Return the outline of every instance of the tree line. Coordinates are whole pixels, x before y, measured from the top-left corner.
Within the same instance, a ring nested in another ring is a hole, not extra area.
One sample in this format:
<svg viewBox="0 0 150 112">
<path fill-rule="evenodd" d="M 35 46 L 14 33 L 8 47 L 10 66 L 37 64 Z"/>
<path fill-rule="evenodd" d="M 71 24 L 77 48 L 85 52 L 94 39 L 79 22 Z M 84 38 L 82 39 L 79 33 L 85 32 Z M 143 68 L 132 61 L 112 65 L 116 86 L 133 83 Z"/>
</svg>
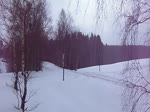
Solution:
<svg viewBox="0 0 150 112">
<path fill-rule="evenodd" d="M 150 51 L 149 53 L 150 46 L 138 45 L 121 45 L 123 46 L 117 45 L 104 45 L 99 35 L 95 35 L 92 33 L 89 35 L 84 34 L 81 32 L 73 32 L 69 34 L 66 34 L 66 36 L 65 40 L 55 39 L 48 39 L 44 38 L 40 43 L 42 44 L 40 56 L 41 57 L 41 61 L 47 61 L 55 64 L 58 66 L 63 67 L 63 60 L 62 55 L 63 57 L 63 53 L 62 49 L 64 44 L 64 46 L 65 51 L 64 68 L 74 70 L 81 68 L 98 65 L 102 65 L 115 63 L 125 61 L 131 60 L 135 59 L 148 58 L 150 57 Z M 38 56 L 33 52 L 36 52 L 37 48 L 32 44 L 33 46 L 33 51 L 29 54 L 32 56 L 33 60 L 30 61 L 30 70 L 34 70 L 38 71 L 38 70 L 33 62 L 39 60 L 35 57 Z M 12 54 L 9 46 L 3 46 L 1 50 L 1 57 L 4 57 L 10 60 L 10 57 Z M 20 46 L 16 48 L 20 49 Z M 11 69 L 12 72 L 12 68 L 8 68 Z"/>
<path fill-rule="evenodd" d="M 46 57 L 47 55 L 46 61 L 48 61 L 54 63 L 59 66 L 63 67 L 63 53 L 64 55 L 64 67 L 68 69 L 75 70 L 79 68 L 81 68 L 89 66 L 97 65 L 101 65 L 103 60 L 102 53 L 103 55 L 103 44 L 99 35 L 90 34 L 92 35 L 88 36 L 90 35 L 84 35 L 83 33 L 79 32 L 72 32 L 74 33 L 66 34 L 66 38 L 61 40 L 57 39 L 53 39 L 49 40 L 47 46 L 48 44 Z M 64 51 L 63 49 L 64 47 Z"/>
<path fill-rule="evenodd" d="M 63 60 L 62 55 L 63 57 L 63 51 L 60 49 L 63 48 L 63 41 L 65 41 L 65 45 L 64 43 L 65 49 L 65 59 L 64 64 L 65 64 L 64 68 L 74 70 L 81 68 L 92 66 L 110 64 L 120 62 L 137 59 L 148 58 L 150 57 L 150 50 L 149 52 L 150 46 L 138 45 L 104 45 L 99 35 L 89 34 L 91 35 L 86 35 L 80 32 L 75 32 L 68 35 L 66 39 L 67 40 L 62 40 L 52 39 L 47 41 L 47 51 L 45 47 L 46 53 L 45 57 L 46 56 L 44 61 L 52 62 L 58 66 L 63 67 Z"/>
</svg>

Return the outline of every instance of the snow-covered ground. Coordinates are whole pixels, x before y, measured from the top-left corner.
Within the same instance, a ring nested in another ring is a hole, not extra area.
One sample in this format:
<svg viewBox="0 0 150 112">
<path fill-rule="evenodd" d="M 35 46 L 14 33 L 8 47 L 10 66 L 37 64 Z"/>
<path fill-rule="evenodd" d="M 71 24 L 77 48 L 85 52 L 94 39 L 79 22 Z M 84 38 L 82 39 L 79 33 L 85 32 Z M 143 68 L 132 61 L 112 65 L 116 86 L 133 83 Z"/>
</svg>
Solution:
<svg viewBox="0 0 150 112">
<path fill-rule="evenodd" d="M 124 87 L 121 82 L 121 74 L 124 68 L 125 62 L 108 65 L 105 65 L 101 66 L 101 70 L 100 72 L 98 66 L 90 67 L 77 70 L 78 71 L 65 70 L 65 81 L 62 81 L 62 69 L 58 67 L 53 64 L 46 62 L 44 62 L 43 67 L 43 71 L 38 72 L 34 72 L 31 74 L 35 77 L 29 81 L 28 87 L 30 90 L 28 93 L 32 92 L 30 91 L 35 91 L 36 93 L 28 103 L 27 106 L 30 107 L 35 106 L 33 105 L 39 104 L 38 108 L 32 112 L 121 112 L 122 106 L 121 96 L 123 91 Z M 13 92 L 13 91 L 9 85 L 11 85 L 11 81 L 13 76 L 11 73 L 2 73 L 4 74 L 0 74 L 0 112 L 16 112 L 16 111 L 13 106 L 17 103 L 16 97 Z"/>
</svg>

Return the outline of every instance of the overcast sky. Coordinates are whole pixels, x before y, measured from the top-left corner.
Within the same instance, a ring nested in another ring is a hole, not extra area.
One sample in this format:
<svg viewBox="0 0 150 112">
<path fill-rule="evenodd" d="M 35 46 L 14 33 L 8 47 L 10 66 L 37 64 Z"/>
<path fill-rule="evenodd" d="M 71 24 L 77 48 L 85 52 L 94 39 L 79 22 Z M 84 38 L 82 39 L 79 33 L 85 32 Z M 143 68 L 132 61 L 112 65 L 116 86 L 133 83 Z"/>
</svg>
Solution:
<svg viewBox="0 0 150 112">
<path fill-rule="evenodd" d="M 101 23 L 102 24 L 96 24 L 96 19 L 97 21 L 96 14 L 96 5 L 95 0 L 79 0 L 81 2 L 78 2 L 78 0 L 52 0 L 48 0 L 48 5 L 50 8 L 53 21 L 54 25 L 57 22 L 59 14 L 62 8 L 67 12 L 70 12 L 74 20 L 74 24 L 79 28 L 81 32 L 83 32 L 87 34 L 89 34 L 92 32 L 100 35 L 102 40 L 104 44 L 120 44 L 121 42 L 121 41 L 116 30 L 113 25 L 114 20 L 112 16 L 113 15 L 109 5 L 108 7 L 107 16 L 109 13 L 109 18 L 105 18 Z"/>
</svg>

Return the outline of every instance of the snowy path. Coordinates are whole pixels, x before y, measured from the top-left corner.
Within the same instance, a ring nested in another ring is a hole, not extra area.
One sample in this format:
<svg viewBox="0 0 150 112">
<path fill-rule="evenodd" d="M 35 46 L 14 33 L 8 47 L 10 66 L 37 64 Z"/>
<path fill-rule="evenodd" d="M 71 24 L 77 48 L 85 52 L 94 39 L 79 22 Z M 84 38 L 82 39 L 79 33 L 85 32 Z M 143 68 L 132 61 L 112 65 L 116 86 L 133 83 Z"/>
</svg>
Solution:
<svg viewBox="0 0 150 112">
<path fill-rule="evenodd" d="M 112 83 L 115 84 L 122 86 L 126 86 L 122 83 L 124 82 L 120 79 L 115 78 L 105 75 L 93 73 L 87 73 L 77 72 L 76 70 L 76 73 L 83 75 L 87 77 L 96 78 L 98 79 L 107 81 Z"/>
</svg>

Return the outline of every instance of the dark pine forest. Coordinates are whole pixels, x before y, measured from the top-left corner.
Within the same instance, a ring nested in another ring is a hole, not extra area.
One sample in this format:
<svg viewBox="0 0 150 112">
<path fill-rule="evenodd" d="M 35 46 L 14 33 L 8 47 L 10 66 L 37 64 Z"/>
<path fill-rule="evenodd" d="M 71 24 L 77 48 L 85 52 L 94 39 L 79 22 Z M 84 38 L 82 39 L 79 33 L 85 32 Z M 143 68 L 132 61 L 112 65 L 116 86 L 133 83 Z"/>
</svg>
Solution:
<svg viewBox="0 0 150 112">
<path fill-rule="evenodd" d="M 143 46 L 139 45 L 135 46 L 131 45 L 127 46 L 111 45 L 104 45 L 102 41 L 101 42 L 101 37 L 98 35 L 90 34 L 92 35 L 86 35 L 80 32 L 74 32 L 70 34 L 66 34 L 66 38 L 64 39 L 46 39 L 41 40 L 40 45 L 42 45 L 42 49 L 41 47 L 40 50 L 41 55 L 37 55 L 40 57 L 37 57 L 36 52 L 38 47 L 33 47 L 31 51 L 32 61 L 30 61 L 30 68 L 38 71 L 35 66 L 33 69 L 33 67 L 35 62 L 39 59 L 43 61 L 47 61 L 55 64 L 61 67 L 63 67 L 63 53 L 65 54 L 64 57 L 64 67 L 68 69 L 75 70 L 79 68 L 81 68 L 98 65 L 110 64 L 129 60 L 136 59 L 146 58 L 150 57 L 149 46 Z M 0 56 L 10 63 L 11 53 L 11 46 L 6 46 L 1 43 L 3 42 L 0 42 L 1 46 L 0 52 L 1 52 Z M 19 47 L 17 47 L 18 55 L 19 57 L 19 50 L 20 52 Z M 9 69 L 10 72 L 13 69 Z"/>
</svg>

